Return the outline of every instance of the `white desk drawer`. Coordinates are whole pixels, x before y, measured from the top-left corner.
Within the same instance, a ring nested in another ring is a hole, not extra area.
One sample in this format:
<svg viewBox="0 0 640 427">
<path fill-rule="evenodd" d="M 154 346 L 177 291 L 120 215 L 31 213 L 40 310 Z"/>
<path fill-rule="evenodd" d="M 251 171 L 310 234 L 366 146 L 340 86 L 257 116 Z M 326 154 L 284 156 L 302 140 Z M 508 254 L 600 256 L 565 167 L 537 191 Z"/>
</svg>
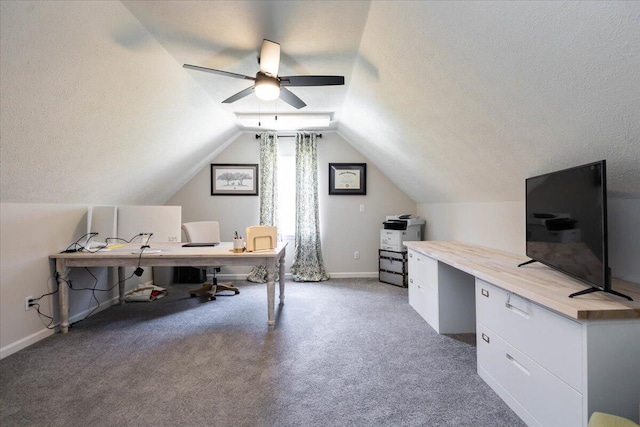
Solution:
<svg viewBox="0 0 640 427">
<path fill-rule="evenodd" d="M 543 426 L 579 427 L 582 423 L 582 395 L 535 362 L 511 346 L 483 324 L 477 323 L 477 338 L 478 366 L 483 369 L 498 383 Z"/>
<path fill-rule="evenodd" d="M 418 279 L 431 288 L 437 289 L 438 283 L 438 262 L 434 259 L 415 251 L 411 250 L 409 252 L 409 275 Z"/>
<path fill-rule="evenodd" d="M 427 287 L 418 280 L 410 276 L 408 286 L 408 297 L 410 306 L 424 318 L 426 311 L 426 298 L 424 294 Z"/>
<path fill-rule="evenodd" d="M 476 310 L 477 322 L 482 323 L 499 335 L 506 341 L 577 390 L 583 392 L 582 376 L 583 354 L 582 328 L 580 324 L 537 305 L 537 304 L 476 278 Z"/>
<path fill-rule="evenodd" d="M 431 289 L 421 281 L 410 277 L 408 286 L 409 304 L 438 332 L 438 297 L 437 290 Z"/>
</svg>

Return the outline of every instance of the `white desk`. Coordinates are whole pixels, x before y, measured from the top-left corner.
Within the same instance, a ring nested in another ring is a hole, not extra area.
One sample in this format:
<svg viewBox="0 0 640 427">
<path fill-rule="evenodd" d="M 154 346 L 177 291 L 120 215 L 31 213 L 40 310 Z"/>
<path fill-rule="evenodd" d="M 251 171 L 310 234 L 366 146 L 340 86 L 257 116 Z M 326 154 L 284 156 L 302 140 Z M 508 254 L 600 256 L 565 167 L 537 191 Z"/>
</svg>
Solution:
<svg viewBox="0 0 640 427">
<path fill-rule="evenodd" d="M 274 311 L 275 289 L 274 277 L 277 260 L 280 260 L 279 280 L 280 302 L 284 303 L 284 257 L 287 243 L 281 242 L 276 249 L 251 252 L 233 253 L 233 242 L 223 242 L 216 247 L 182 247 L 183 243 L 161 243 L 153 244 L 150 252 L 139 253 L 140 244 L 131 244 L 112 250 L 93 253 L 82 252 L 53 254 L 49 257 L 55 260 L 59 290 L 60 327 L 62 333 L 68 332 L 69 324 L 69 298 L 67 285 L 69 269 L 73 267 L 118 267 L 119 293 L 120 302 L 124 305 L 125 289 L 125 276 L 124 267 L 185 266 L 199 267 L 206 266 L 235 265 L 265 265 L 267 269 L 267 293 L 268 325 L 272 326 L 275 322 Z M 152 252 L 159 249 L 161 252 Z"/>
<path fill-rule="evenodd" d="M 423 241 L 419 242 L 405 242 L 409 250 L 409 304 L 439 333 L 477 332 L 477 370 L 480 377 L 530 426 L 586 426 L 593 411 L 612 413 L 638 421 L 640 390 L 640 286 L 617 280 L 613 280 L 613 288 L 632 297 L 634 302 L 600 292 L 569 298 L 569 294 L 585 289 L 586 285 L 539 263 L 518 267 L 526 258 L 491 249 L 458 242 Z"/>
</svg>

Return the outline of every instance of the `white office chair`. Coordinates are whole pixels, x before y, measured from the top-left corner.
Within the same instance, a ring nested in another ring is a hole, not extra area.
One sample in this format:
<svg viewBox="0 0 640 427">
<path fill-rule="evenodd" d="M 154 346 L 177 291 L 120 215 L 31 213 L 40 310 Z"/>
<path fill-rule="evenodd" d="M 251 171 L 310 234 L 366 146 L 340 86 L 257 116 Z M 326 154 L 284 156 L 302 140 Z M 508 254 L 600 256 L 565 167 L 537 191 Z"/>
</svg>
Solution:
<svg viewBox="0 0 640 427">
<path fill-rule="evenodd" d="M 196 222 L 183 223 L 182 228 L 189 243 L 220 243 L 219 223 L 216 221 L 198 221 Z M 230 283 L 220 284 L 217 283 L 216 273 L 220 271 L 220 267 L 215 266 L 199 267 L 199 268 L 213 273 L 212 283 L 204 282 L 200 288 L 189 290 L 190 297 L 194 297 L 198 294 L 209 293 L 209 300 L 216 300 L 216 292 L 225 291 L 233 291 L 235 294 L 239 294 L 239 290 Z"/>
</svg>

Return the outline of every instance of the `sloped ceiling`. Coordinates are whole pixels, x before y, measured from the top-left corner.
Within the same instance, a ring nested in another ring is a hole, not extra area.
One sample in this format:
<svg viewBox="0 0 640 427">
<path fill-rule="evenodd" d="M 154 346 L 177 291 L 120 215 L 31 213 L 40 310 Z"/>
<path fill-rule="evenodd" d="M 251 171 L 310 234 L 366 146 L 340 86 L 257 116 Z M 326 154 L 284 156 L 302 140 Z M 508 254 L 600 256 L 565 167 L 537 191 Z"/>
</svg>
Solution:
<svg viewBox="0 0 640 427">
<path fill-rule="evenodd" d="M 402 2 L 372 2 L 359 53 L 379 70 L 377 79 L 356 64 L 339 130 L 358 149 L 376 164 L 415 200 L 423 202 L 523 200 L 525 177 L 603 159 L 608 161 L 608 188 L 613 195 L 638 198 L 640 190 L 640 2 Z"/>
<path fill-rule="evenodd" d="M 303 111 L 333 113 L 332 127 L 417 202 L 484 201 L 523 200 L 524 177 L 606 158 L 610 193 L 622 197 L 640 196 L 640 2 L 385 2 L 149 1 L 125 2 L 2 2 L 2 201 L 162 203 L 240 133 L 233 112 L 281 113 L 294 111 L 284 102 L 260 103 L 252 96 L 226 106 L 219 102 L 248 85 L 242 81 L 180 68 L 184 62 L 253 76 L 257 70 L 256 55 L 263 37 L 282 44 L 281 74 L 338 74 L 346 76 L 346 86 L 326 88 L 297 88 L 293 91 L 309 104 Z"/>
<path fill-rule="evenodd" d="M 52 2 L 4 1 L 0 3 L 1 80 L 1 196 L 3 202 L 150 204 L 163 203 L 205 165 L 209 158 L 240 134 L 231 114 L 221 109 L 175 62 L 120 2 Z M 127 49 L 115 41 L 122 27 L 150 40 L 145 49 Z"/>
<path fill-rule="evenodd" d="M 295 75 L 344 75 L 347 82 L 351 81 L 351 73 L 359 56 L 358 51 L 369 8 L 369 2 L 295 1 L 263 1 L 193 2 L 171 1 L 154 2 L 144 1 L 124 1 L 123 3 L 175 59 L 181 65 L 186 63 L 254 77 L 259 68 L 258 54 L 263 38 L 281 44 L 280 76 Z M 313 112 L 332 113 L 332 129 L 337 128 L 340 118 L 340 111 L 348 86 L 329 86 L 325 87 L 296 87 L 290 89 L 309 105 L 300 112 L 307 113 Z M 250 86 L 252 82 L 191 70 L 185 70 L 213 99 L 219 102 Z M 298 113 L 295 108 L 281 101 L 261 102 L 253 95 L 230 104 L 220 104 L 223 109 L 235 113 Z M 144 49 L 145 39 L 129 35 L 124 28 L 118 41 L 131 48 Z"/>
</svg>

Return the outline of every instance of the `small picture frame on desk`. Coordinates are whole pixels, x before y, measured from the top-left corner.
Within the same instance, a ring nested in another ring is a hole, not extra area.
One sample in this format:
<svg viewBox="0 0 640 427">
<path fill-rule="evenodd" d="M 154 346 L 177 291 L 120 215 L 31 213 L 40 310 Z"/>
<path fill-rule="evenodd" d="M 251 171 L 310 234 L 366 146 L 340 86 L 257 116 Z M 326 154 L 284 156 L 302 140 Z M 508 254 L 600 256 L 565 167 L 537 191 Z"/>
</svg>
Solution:
<svg viewBox="0 0 640 427">
<path fill-rule="evenodd" d="M 258 180 L 259 168 L 258 164 L 211 164 L 211 195 L 258 195 Z"/>
<path fill-rule="evenodd" d="M 366 195 L 366 163 L 329 163 L 329 195 Z"/>
</svg>

